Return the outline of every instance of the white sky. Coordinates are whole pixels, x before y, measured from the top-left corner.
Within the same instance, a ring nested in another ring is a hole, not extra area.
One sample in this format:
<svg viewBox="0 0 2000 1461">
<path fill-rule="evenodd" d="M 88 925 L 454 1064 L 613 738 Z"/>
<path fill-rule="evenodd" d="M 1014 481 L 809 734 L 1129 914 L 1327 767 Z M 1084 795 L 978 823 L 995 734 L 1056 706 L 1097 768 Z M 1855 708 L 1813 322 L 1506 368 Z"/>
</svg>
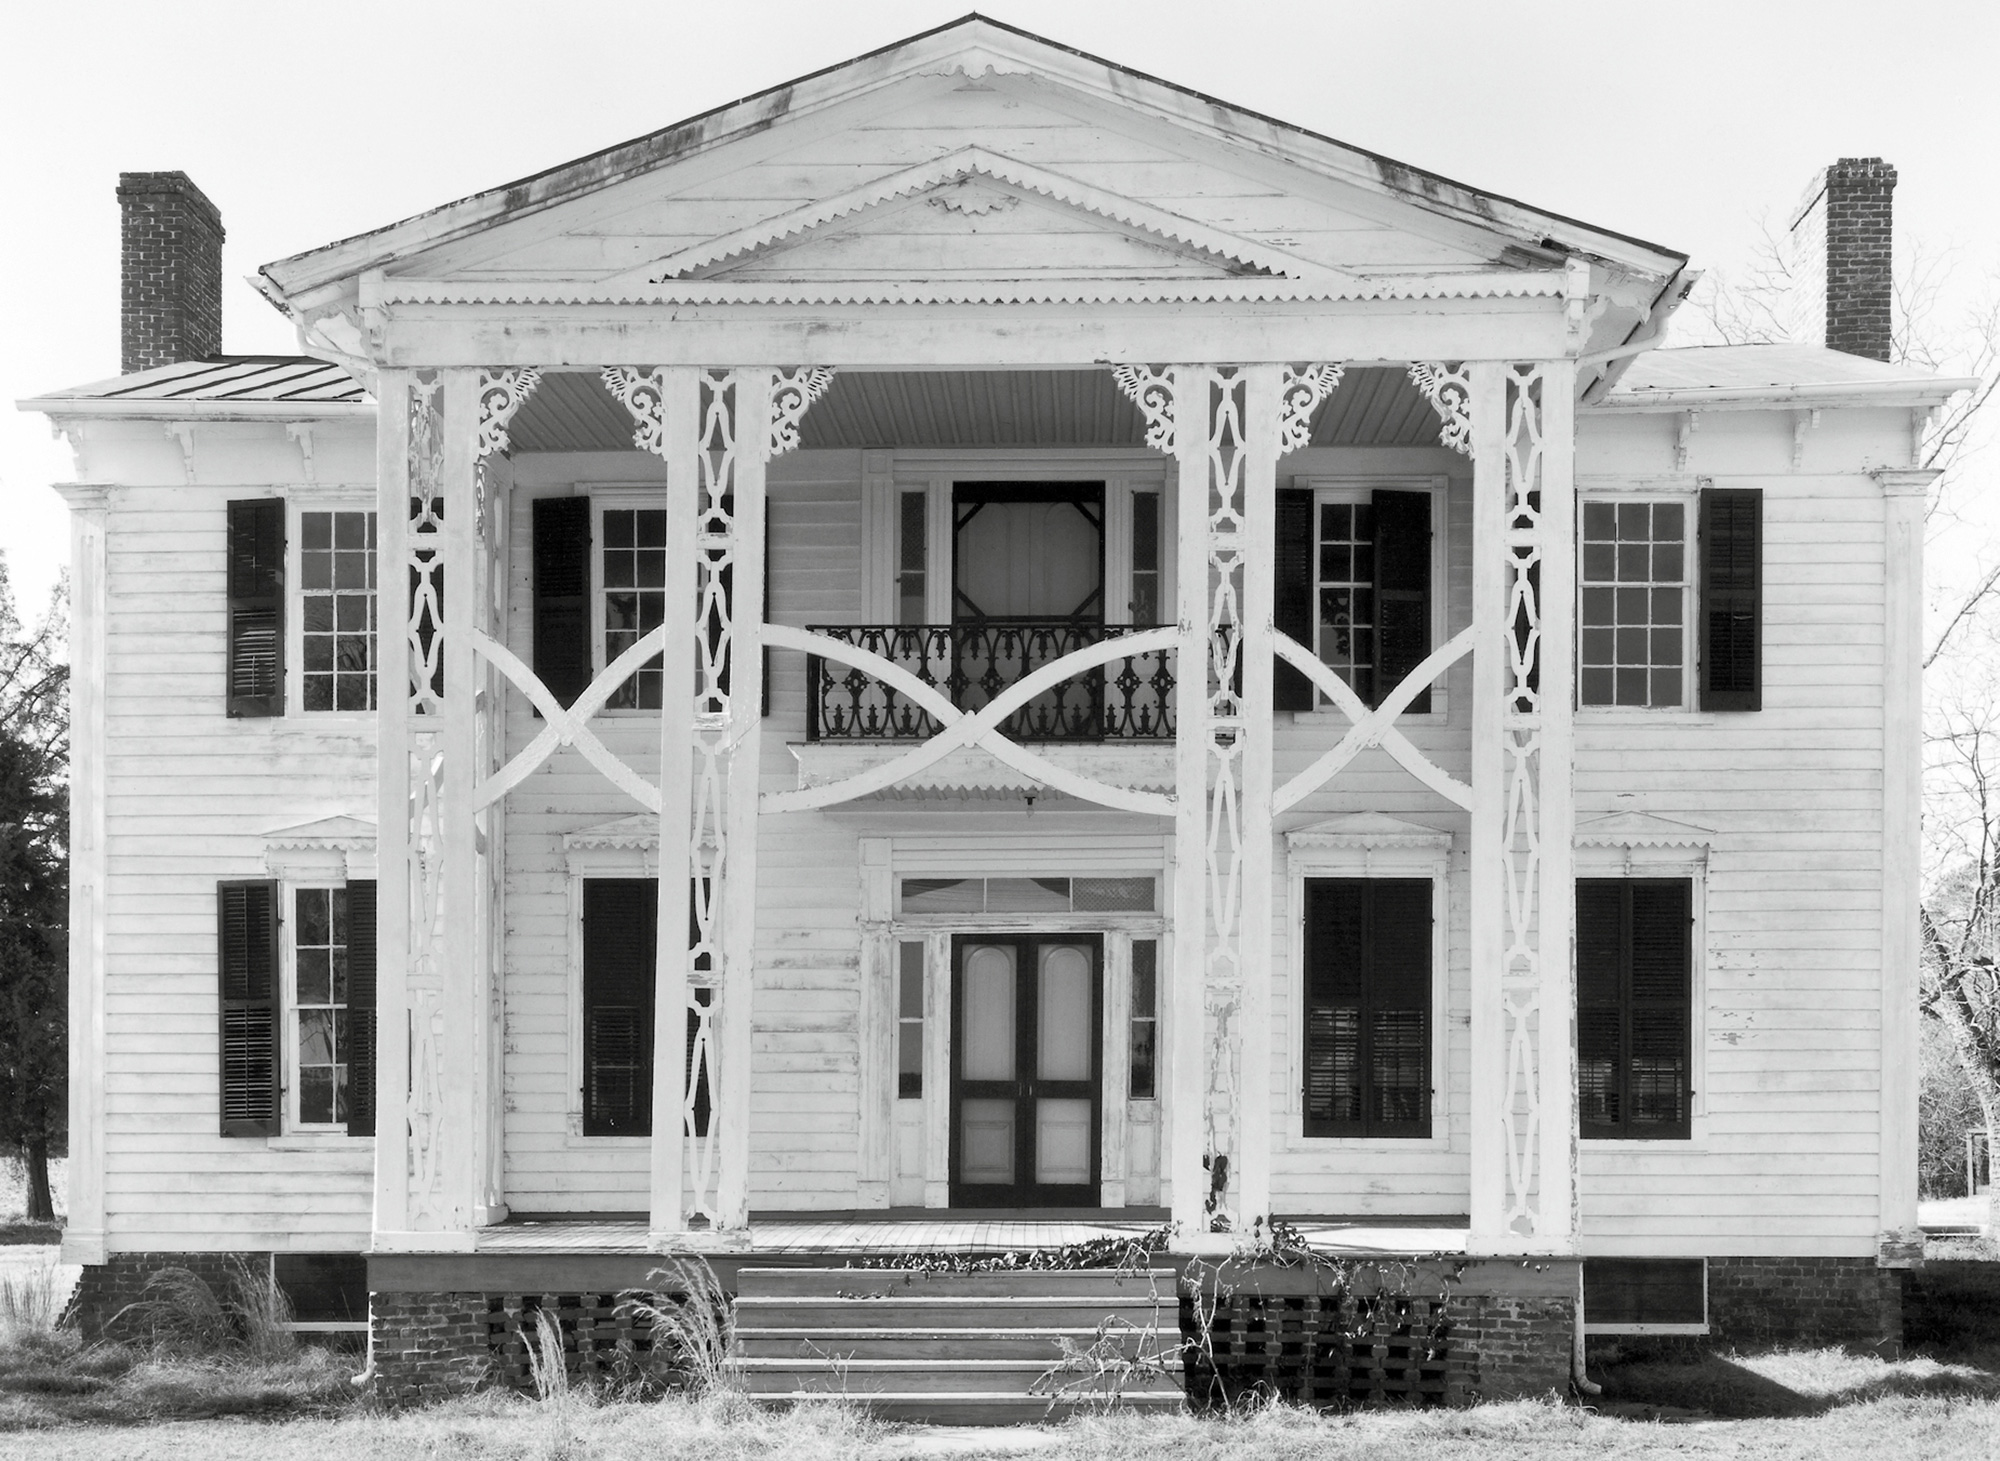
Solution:
<svg viewBox="0 0 2000 1461">
<path fill-rule="evenodd" d="M 291 327 L 241 280 L 261 264 L 529 174 L 955 18 L 970 0 L 760 0 L 756 3 L 610 0 L 257 0 L 14 2 L 0 21 L 0 157 L 8 206 L 0 237 L 0 398 L 6 402 L 118 373 L 118 171 L 183 169 L 219 205 L 227 228 L 224 348 L 233 354 L 294 352 Z M 1690 0 L 1674 5 L 1548 0 L 1287 0 L 998 0 L 996 19 L 1473 185 L 1694 254 L 1698 266 L 1729 268 L 1746 254 L 1761 214 L 1783 214 L 1818 167 L 1842 155 L 1881 155 L 1899 167 L 1898 238 L 1958 247 L 1965 277 L 2000 279 L 2000 6 L 1989 0 Z M 25 610 L 37 608 L 68 552 L 64 505 L 46 484 L 70 478 L 70 458 L 39 416 L 0 409 L 0 537 Z"/>
</svg>

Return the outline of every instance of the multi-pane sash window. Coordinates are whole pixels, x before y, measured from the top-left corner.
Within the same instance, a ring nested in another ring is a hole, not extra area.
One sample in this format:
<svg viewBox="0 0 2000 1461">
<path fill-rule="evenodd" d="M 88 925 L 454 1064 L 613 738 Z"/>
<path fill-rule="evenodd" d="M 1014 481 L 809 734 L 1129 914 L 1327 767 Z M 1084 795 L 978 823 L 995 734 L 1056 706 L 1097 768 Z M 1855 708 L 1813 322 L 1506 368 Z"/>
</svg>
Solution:
<svg viewBox="0 0 2000 1461">
<path fill-rule="evenodd" d="M 1320 658 L 1346 680 L 1364 702 L 1375 701 L 1374 507 L 1365 502 L 1326 502 L 1319 505 L 1317 551 L 1318 646 Z"/>
<path fill-rule="evenodd" d="M 295 889 L 294 919 L 295 997 L 293 1016 L 293 1068 L 296 1085 L 296 1119 L 301 1126 L 344 1124 L 348 1119 L 349 1034 L 348 1027 L 348 893 L 345 887 Z"/>
<path fill-rule="evenodd" d="M 602 514 L 602 595 L 605 662 L 607 666 L 665 619 L 666 512 L 665 508 L 605 508 Z M 662 661 L 656 656 L 631 676 L 606 702 L 612 708 L 660 709 L 662 702 Z"/>
<path fill-rule="evenodd" d="M 1576 892 L 1578 1005 L 1577 1030 L 1580 1133 L 1591 1138 L 1687 1138 L 1691 1130 L 1691 1011 L 1692 883 L 1686 879 L 1580 879 Z"/>
<path fill-rule="evenodd" d="M 376 513 L 363 511 L 305 511 L 300 513 L 300 554 L 302 638 L 302 700 L 305 711 L 369 711 L 375 709 L 376 581 Z"/>
<path fill-rule="evenodd" d="M 1428 879 L 1325 879 L 1305 881 L 1304 1134 L 1310 1136 L 1428 1137 L 1431 1126 L 1432 882 Z"/>
<path fill-rule="evenodd" d="M 1582 503 L 1579 623 L 1579 701 L 1580 705 L 1675 709 L 1685 704 L 1686 614 L 1688 591 L 1687 504 L 1677 501 L 1592 501 Z"/>
</svg>

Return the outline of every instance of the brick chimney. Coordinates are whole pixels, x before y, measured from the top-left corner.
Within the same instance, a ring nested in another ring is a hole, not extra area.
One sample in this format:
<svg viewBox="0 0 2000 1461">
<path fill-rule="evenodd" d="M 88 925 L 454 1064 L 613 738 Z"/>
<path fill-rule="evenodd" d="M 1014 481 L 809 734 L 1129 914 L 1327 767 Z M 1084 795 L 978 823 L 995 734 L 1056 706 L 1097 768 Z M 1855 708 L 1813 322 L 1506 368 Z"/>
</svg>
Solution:
<svg viewBox="0 0 2000 1461">
<path fill-rule="evenodd" d="M 1808 188 L 1791 224 L 1807 270 L 1806 286 L 1823 297 L 1823 343 L 1829 348 L 1887 362 L 1892 354 L 1892 202 L 1898 171 L 1878 158 L 1843 158 L 1824 170 Z M 1820 327 L 1818 300 L 1814 300 L 1812 327 Z"/>
<path fill-rule="evenodd" d="M 121 212 L 122 280 L 121 372 L 128 374 L 176 362 L 214 356 L 221 352 L 221 253 L 225 234 L 218 209 L 183 172 L 121 172 L 117 189 Z"/>
</svg>

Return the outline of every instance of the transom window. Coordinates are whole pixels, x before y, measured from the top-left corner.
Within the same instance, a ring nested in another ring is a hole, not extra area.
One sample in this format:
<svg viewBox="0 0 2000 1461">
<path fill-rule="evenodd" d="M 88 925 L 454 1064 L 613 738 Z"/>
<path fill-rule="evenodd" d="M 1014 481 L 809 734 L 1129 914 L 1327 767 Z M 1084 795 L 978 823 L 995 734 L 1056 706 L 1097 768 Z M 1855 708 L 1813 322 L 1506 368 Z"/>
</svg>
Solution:
<svg viewBox="0 0 2000 1461">
<path fill-rule="evenodd" d="M 1156 907 L 1156 880 L 1151 876 L 1079 877 L 904 878 L 900 886 L 901 912 L 906 915 L 941 913 L 994 914 L 1031 913 L 1153 912 Z"/>
<path fill-rule="evenodd" d="M 376 604 L 376 513 L 363 511 L 302 511 L 299 519 L 302 634 L 302 705 L 306 711 L 369 711 L 376 708 L 375 670 Z"/>
<path fill-rule="evenodd" d="M 1686 703 L 1687 602 L 1689 589 L 1688 510 L 1682 501 L 1585 501 L 1582 505 L 1579 623 L 1579 701 L 1580 705 L 1678 709 Z"/>
<path fill-rule="evenodd" d="M 666 509 L 605 507 L 602 512 L 601 584 L 605 664 L 609 664 L 665 619 Z M 612 708 L 660 709 L 662 702 L 662 660 L 656 656 L 631 676 L 606 702 Z"/>
<path fill-rule="evenodd" d="M 295 889 L 294 948 L 295 989 L 293 1039 L 296 1122 L 302 1126 L 336 1125 L 348 1120 L 348 890 L 323 887 Z"/>
</svg>

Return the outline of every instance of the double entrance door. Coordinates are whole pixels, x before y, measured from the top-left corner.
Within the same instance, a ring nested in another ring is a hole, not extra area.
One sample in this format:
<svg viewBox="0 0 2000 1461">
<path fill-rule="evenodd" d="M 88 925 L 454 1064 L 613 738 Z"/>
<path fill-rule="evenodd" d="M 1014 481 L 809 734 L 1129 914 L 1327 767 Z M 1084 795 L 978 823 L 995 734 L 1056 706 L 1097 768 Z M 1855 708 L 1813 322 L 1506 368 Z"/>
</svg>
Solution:
<svg viewBox="0 0 2000 1461">
<path fill-rule="evenodd" d="M 950 1202 L 955 1207 L 1097 1206 L 1100 1199 L 1102 996 L 1102 938 L 1098 935 L 1018 935 L 954 937 L 953 958 Z"/>
</svg>

